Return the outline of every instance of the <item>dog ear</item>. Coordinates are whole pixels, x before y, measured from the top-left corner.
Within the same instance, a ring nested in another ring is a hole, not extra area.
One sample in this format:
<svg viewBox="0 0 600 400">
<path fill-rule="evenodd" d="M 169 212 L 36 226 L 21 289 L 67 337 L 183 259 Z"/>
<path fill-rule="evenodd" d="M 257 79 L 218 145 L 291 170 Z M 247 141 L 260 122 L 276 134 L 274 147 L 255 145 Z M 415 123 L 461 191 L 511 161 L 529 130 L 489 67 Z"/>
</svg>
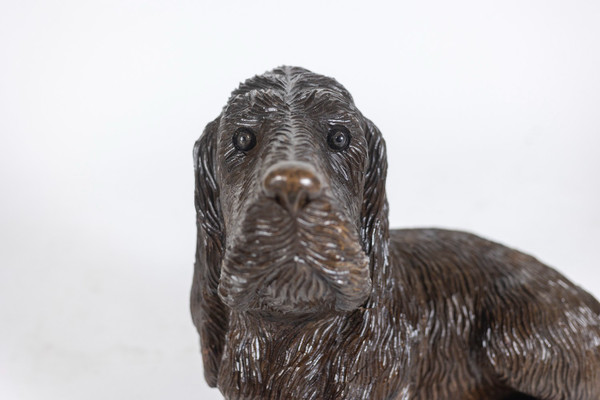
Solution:
<svg viewBox="0 0 600 400">
<path fill-rule="evenodd" d="M 367 141 L 368 153 L 367 169 L 365 173 L 365 178 L 361 219 L 361 236 L 365 251 L 371 260 L 371 275 L 373 283 L 373 293 L 369 301 L 375 301 L 373 295 L 381 290 L 385 284 L 385 273 L 382 269 L 386 267 L 385 262 L 388 252 L 389 233 L 388 216 L 388 206 L 385 187 L 387 170 L 387 159 L 385 142 L 380 131 L 369 119 L 365 118 L 365 133 Z"/>
<path fill-rule="evenodd" d="M 191 310 L 193 322 L 200 336 L 205 378 L 210 387 L 216 386 L 228 321 L 228 316 L 226 307 L 218 297 L 217 292 L 220 277 L 224 240 L 223 221 L 219 201 L 219 188 L 217 184 L 215 173 L 215 158 L 219 118 L 208 124 L 200 138 L 196 142 L 194 148 L 195 188 L 195 200 L 197 231 L 197 241 L 195 265 L 191 295 Z"/>
</svg>

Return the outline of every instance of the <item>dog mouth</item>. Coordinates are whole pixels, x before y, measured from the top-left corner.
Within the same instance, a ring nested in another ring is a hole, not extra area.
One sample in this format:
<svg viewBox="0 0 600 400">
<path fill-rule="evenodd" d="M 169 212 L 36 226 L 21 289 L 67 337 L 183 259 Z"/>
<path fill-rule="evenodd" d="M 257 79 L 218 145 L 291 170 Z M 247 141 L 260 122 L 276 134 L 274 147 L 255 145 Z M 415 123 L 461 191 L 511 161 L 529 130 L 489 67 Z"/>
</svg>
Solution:
<svg viewBox="0 0 600 400">
<path fill-rule="evenodd" d="M 335 208 L 328 199 L 313 200 L 299 212 L 292 214 L 263 199 L 254 203 L 248 210 L 235 235 L 227 238 L 228 243 L 222 265 L 219 294 L 224 303 L 237 310 L 258 310 L 265 313 L 299 314 L 332 311 L 347 311 L 355 309 L 365 301 L 370 291 L 369 260 L 362 247 L 356 224 L 350 222 L 343 212 Z"/>
</svg>

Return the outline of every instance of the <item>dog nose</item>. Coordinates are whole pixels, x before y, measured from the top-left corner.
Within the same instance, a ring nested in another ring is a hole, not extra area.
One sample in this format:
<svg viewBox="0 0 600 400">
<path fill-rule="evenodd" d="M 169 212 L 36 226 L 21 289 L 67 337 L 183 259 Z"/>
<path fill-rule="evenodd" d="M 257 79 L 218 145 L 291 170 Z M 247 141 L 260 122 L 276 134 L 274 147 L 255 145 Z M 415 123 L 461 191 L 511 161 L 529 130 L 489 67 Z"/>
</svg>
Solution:
<svg viewBox="0 0 600 400">
<path fill-rule="evenodd" d="M 297 162 L 287 162 L 283 163 L 279 163 L 267 170 L 263 183 L 263 188 L 265 195 L 275 200 L 289 211 L 295 213 L 311 201 L 319 196 L 321 192 L 321 183 L 315 171 L 309 164 Z"/>
</svg>

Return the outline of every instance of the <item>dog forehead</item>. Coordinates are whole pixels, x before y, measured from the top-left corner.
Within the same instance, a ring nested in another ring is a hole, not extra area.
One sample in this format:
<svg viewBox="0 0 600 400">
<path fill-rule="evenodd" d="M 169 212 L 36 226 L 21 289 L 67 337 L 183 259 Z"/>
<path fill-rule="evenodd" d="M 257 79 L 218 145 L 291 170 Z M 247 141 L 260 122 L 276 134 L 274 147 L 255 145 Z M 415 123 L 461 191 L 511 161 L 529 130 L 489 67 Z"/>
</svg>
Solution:
<svg viewBox="0 0 600 400">
<path fill-rule="evenodd" d="M 223 111 L 224 115 L 232 117 L 238 117 L 250 114 L 258 118 L 267 116 L 276 113 L 298 114 L 325 113 L 334 113 L 353 112 L 357 111 L 353 102 L 342 93 L 326 88 L 311 88 L 296 92 L 293 96 L 288 96 L 285 92 L 269 88 L 271 89 L 253 89 L 245 93 L 233 95 L 229 100 Z"/>
<path fill-rule="evenodd" d="M 304 112 L 330 108 L 355 109 L 352 97 L 344 87 L 334 79 L 326 76 L 317 74 L 299 67 L 280 67 L 261 75 L 255 76 L 240 84 L 238 88 L 234 90 L 224 109 L 224 114 L 234 114 L 246 111 L 250 111 L 261 114 L 266 114 L 281 111 L 297 111 Z"/>
<path fill-rule="evenodd" d="M 248 79 L 240 84 L 233 94 L 241 94 L 249 91 L 253 89 L 273 89 L 280 90 L 288 94 L 292 94 L 297 91 L 301 91 L 312 88 L 327 88 L 342 93 L 351 101 L 350 93 L 335 79 L 327 76 L 315 73 L 300 67 L 283 66 L 283 67 L 276 68 L 261 75 L 257 75 Z"/>
</svg>

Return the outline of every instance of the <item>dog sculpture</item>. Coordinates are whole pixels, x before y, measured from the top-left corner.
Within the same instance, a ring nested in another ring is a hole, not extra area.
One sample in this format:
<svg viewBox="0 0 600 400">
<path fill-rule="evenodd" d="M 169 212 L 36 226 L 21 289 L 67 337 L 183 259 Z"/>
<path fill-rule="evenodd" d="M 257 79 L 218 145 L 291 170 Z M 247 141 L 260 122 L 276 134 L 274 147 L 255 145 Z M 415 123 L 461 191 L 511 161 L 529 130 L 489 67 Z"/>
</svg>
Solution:
<svg viewBox="0 0 600 400">
<path fill-rule="evenodd" d="M 351 95 L 335 80 L 295 67 L 282 67 L 243 82 L 232 95 L 219 117 L 208 125 L 194 147 L 197 223 L 197 251 L 191 298 L 192 317 L 200 335 L 205 376 L 209 386 L 218 386 L 226 399 L 503 399 L 600 400 L 600 304 L 589 294 L 532 257 L 470 234 L 436 229 L 389 230 L 386 194 L 386 150 L 380 131 L 354 105 Z"/>
</svg>

